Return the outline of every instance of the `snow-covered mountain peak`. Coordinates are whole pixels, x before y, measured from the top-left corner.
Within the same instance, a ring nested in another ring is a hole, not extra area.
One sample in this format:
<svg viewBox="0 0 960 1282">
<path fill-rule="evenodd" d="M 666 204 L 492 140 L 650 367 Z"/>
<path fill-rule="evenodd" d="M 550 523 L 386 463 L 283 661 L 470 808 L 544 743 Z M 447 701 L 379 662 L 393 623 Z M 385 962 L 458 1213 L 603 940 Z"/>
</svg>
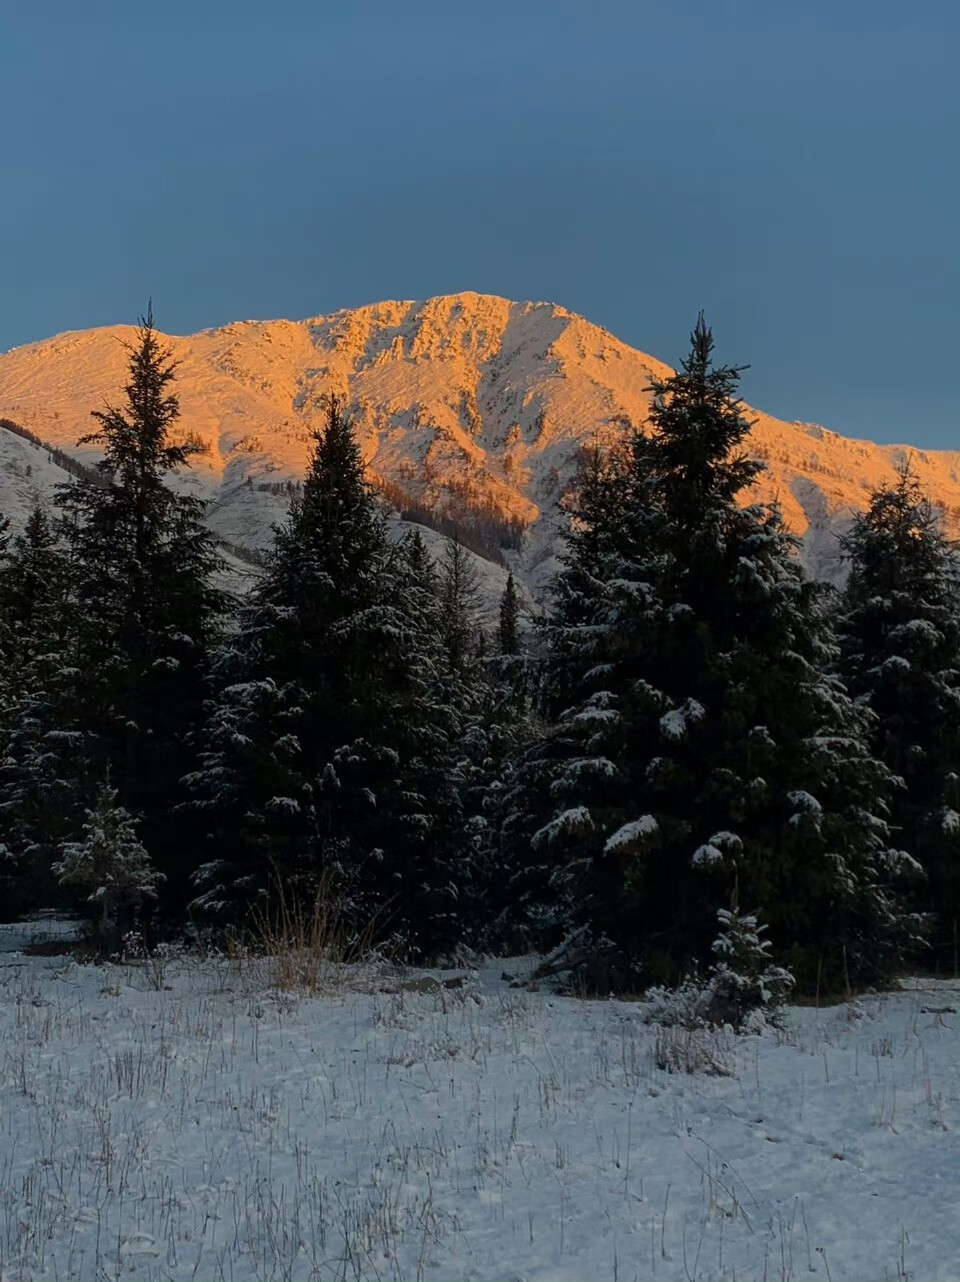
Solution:
<svg viewBox="0 0 960 1282">
<path fill-rule="evenodd" d="M 393 501 L 461 519 L 473 511 L 511 528 L 510 544 L 523 526 L 522 545 L 504 554 L 534 587 L 553 569 L 558 499 L 573 475 L 581 447 L 622 434 L 625 421 L 642 427 L 649 413 L 651 377 L 668 376 L 671 368 L 559 305 L 464 292 L 420 301 L 385 301 L 301 320 L 244 321 L 167 340 L 179 364 L 180 430 L 203 442 L 205 452 L 179 483 L 212 499 L 211 525 L 231 543 L 260 547 L 286 506 L 285 484 L 302 476 L 313 430 L 322 423 L 325 395 L 340 393 L 354 416 L 369 473 L 387 486 Z M 855 441 L 815 424 L 787 423 L 754 411 L 753 450 L 768 468 L 750 497 L 780 500 L 791 528 L 805 537 L 807 556 L 817 572 L 834 575 L 837 559 L 836 532 L 907 454 L 933 499 L 944 506 L 952 529 L 960 519 L 960 451 L 927 451 Z M 89 430 L 89 411 L 121 396 L 132 326 L 65 333 L 0 355 L 0 412 L 62 449 L 77 452 L 76 440 Z"/>
</svg>

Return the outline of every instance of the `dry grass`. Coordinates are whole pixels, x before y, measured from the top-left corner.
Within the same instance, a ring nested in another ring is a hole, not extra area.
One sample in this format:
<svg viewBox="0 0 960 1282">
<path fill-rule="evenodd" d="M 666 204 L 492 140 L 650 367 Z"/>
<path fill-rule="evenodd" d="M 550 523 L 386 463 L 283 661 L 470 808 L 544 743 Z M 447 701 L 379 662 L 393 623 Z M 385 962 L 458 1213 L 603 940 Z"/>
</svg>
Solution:
<svg viewBox="0 0 960 1282">
<path fill-rule="evenodd" d="M 252 909 L 251 918 L 254 957 L 267 965 L 269 986 L 284 990 L 313 993 L 344 985 L 345 974 L 374 959 L 374 943 L 379 923 L 375 916 L 359 929 L 349 923 L 338 904 L 329 877 L 323 877 L 312 901 L 306 901 L 292 893 L 281 878 L 277 875 L 269 905 Z M 238 963 L 247 952 L 235 940 L 231 954 Z"/>
</svg>

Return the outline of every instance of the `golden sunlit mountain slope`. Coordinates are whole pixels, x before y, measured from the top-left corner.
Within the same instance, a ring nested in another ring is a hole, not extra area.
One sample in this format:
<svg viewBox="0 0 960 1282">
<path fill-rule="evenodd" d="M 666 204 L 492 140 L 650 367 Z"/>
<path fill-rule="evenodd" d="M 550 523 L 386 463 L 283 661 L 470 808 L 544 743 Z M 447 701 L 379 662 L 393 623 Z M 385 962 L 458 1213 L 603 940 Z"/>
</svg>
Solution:
<svg viewBox="0 0 960 1282">
<path fill-rule="evenodd" d="M 648 416 L 650 375 L 668 375 L 669 368 L 560 306 L 466 293 L 418 302 L 385 302 L 302 321 L 242 322 L 167 340 L 177 361 L 182 431 L 201 441 L 205 451 L 181 483 L 212 500 L 210 523 L 221 537 L 239 545 L 262 546 L 285 507 L 284 482 L 302 476 L 313 430 L 323 421 L 322 397 L 330 391 L 343 395 L 355 419 L 369 473 L 436 511 L 481 508 L 527 527 L 515 566 L 534 587 L 553 570 L 558 499 L 574 472 L 580 446 L 617 437 L 626 421 L 642 426 Z M 960 521 L 960 451 L 930 451 L 852 440 L 816 425 L 784 422 L 753 410 L 752 451 L 768 465 L 750 498 L 780 500 L 790 527 L 805 540 L 804 554 L 813 571 L 832 578 L 837 572 L 836 533 L 906 456 L 954 532 Z M 52 444 L 84 456 L 75 441 L 90 429 L 89 410 L 117 401 L 124 383 L 129 326 L 68 333 L 0 355 L 0 411 Z"/>
</svg>

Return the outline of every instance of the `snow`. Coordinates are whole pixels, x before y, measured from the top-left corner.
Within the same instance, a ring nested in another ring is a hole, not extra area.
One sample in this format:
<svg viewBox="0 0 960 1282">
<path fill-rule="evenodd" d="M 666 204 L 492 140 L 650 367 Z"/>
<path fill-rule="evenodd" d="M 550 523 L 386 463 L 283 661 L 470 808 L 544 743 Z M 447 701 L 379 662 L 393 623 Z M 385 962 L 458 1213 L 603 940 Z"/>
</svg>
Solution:
<svg viewBox="0 0 960 1282">
<path fill-rule="evenodd" d="M 663 734 L 671 740 L 678 741 L 683 738 L 686 732 L 686 721 L 682 713 L 676 708 L 663 715 L 660 720 L 660 728 Z"/>
<path fill-rule="evenodd" d="M 557 500 L 574 473 L 581 448 L 622 436 L 621 422 L 643 425 L 649 415 L 651 378 L 669 377 L 670 368 L 559 305 L 465 293 L 425 300 L 392 300 L 304 320 L 247 321 L 168 339 L 176 359 L 182 433 L 194 435 L 206 449 L 175 484 L 214 503 L 208 521 L 218 537 L 241 548 L 262 549 L 269 544 L 271 523 L 285 518 L 285 483 L 302 477 L 314 429 L 322 420 L 322 396 L 333 388 L 343 393 L 356 419 L 370 475 L 392 482 L 442 509 L 452 494 L 468 494 L 475 506 L 492 505 L 530 525 L 521 550 L 507 555 L 515 574 L 535 592 L 547 585 L 557 567 Z M 948 509 L 949 533 L 957 532 L 958 451 L 918 451 L 851 440 L 831 431 L 812 441 L 809 427 L 751 410 L 751 450 L 765 459 L 767 469 L 749 490 L 751 502 L 780 499 L 788 526 L 805 540 L 803 554 L 810 570 L 835 581 L 846 573 L 837 539 L 872 488 L 895 479 L 895 468 L 906 456 L 935 503 Z M 124 341 L 133 335 L 128 325 L 62 334 L 0 355 L 0 416 L 7 416 L 62 449 L 94 457 L 88 446 L 77 452 L 76 441 L 90 429 L 89 410 L 115 400 L 126 381 Z"/>
<path fill-rule="evenodd" d="M 0 923 L 0 954 L 21 952 L 32 944 L 62 943 L 81 938 L 81 923 L 74 918 L 64 916 L 55 912 L 45 911 L 32 916 L 21 918 L 17 923 Z"/>
<path fill-rule="evenodd" d="M 943 642 L 943 633 L 926 619 L 918 618 L 906 622 L 890 630 L 889 637 L 890 641 L 906 640 L 912 643 L 934 647 Z"/>
<path fill-rule="evenodd" d="M 562 797 L 565 793 L 576 790 L 592 780 L 615 779 L 619 777 L 619 771 L 615 763 L 607 758 L 595 756 L 571 759 L 563 765 L 562 772 L 550 785 L 550 794 L 555 797 Z"/>
<path fill-rule="evenodd" d="M 704 843 L 696 849 L 691 859 L 692 867 L 704 867 L 721 864 L 724 858 L 721 850 L 711 843 Z"/>
<path fill-rule="evenodd" d="M 621 719 L 621 715 L 617 710 L 610 708 L 601 708 L 587 706 L 571 714 L 567 713 L 563 714 L 560 719 L 561 723 L 565 725 L 591 727 L 591 726 L 608 727 L 616 725 Z"/>
<path fill-rule="evenodd" d="M 819 801 L 811 794 L 804 790 L 796 790 L 787 793 L 787 801 L 799 811 L 816 815 L 822 814 L 822 807 Z"/>
<path fill-rule="evenodd" d="M 274 796 L 267 801 L 264 808 L 269 811 L 290 815 L 295 814 L 299 814 L 301 808 L 299 802 L 293 798 L 282 796 Z"/>
<path fill-rule="evenodd" d="M 342 972 L 321 995 L 308 998 L 274 990 L 257 962 L 177 957 L 98 967 L 4 951 L 0 942 L 0 1277 L 7 1279 L 393 1279 L 581 1282 L 585 1279 L 796 1279 L 945 1281 L 960 1276 L 958 984 L 926 982 L 830 1008 L 787 1008 L 782 1025 L 747 1036 L 646 1025 L 644 1003 L 582 1001 L 507 987 L 501 961 L 457 976 L 367 970 Z"/>
<path fill-rule="evenodd" d="M 562 835 L 576 836 L 593 830 L 594 824 L 588 808 L 583 805 L 567 809 L 535 833 L 531 839 L 531 846 L 535 849 L 551 845 Z"/>
<path fill-rule="evenodd" d="M 704 715 L 704 707 L 697 701 L 689 697 L 679 708 L 673 708 L 661 717 L 659 723 L 661 731 L 666 738 L 675 741 L 679 741 L 685 737 L 689 723 L 694 723 L 702 719 Z"/>
<path fill-rule="evenodd" d="M 870 670 L 888 676 L 896 674 L 907 674 L 911 669 L 911 665 L 910 661 L 902 656 L 897 655 L 893 655 L 886 658 L 875 670 Z"/>
<path fill-rule="evenodd" d="M 883 867 L 891 874 L 901 877 L 916 879 L 923 879 L 926 875 L 922 864 L 907 851 L 895 849 L 887 849 L 880 855 L 880 861 Z"/>
<path fill-rule="evenodd" d="M 638 849 L 645 838 L 654 835 L 658 830 L 658 824 L 654 816 L 647 814 L 636 820 L 626 823 L 610 836 L 605 843 L 604 850 L 605 854 Z"/>
<path fill-rule="evenodd" d="M 48 508 L 52 505 L 57 485 L 71 480 L 70 474 L 53 462 L 45 449 L 26 439 L 0 427 L 0 514 L 10 519 L 12 534 L 21 532 L 32 510 L 38 503 Z"/>
</svg>

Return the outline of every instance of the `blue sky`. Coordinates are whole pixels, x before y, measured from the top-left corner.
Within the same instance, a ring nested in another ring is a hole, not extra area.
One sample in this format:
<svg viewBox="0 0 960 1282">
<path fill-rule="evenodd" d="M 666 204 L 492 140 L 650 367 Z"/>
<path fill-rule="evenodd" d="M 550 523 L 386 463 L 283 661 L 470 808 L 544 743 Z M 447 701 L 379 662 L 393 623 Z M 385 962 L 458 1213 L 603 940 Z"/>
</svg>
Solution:
<svg viewBox="0 0 960 1282">
<path fill-rule="evenodd" d="M 747 399 L 778 416 L 818 421 L 849 434 L 932 447 L 960 447 L 960 76 L 960 9 L 955 0 L 743 0 L 514 0 L 485 3 L 176 0 L 157 5 L 38 0 L 0 9 L 0 351 L 62 330 L 134 320 L 151 293 L 159 326 L 179 334 L 237 319 L 313 315 L 384 298 L 420 298 L 467 289 L 560 302 L 662 360 L 678 360 L 699 307 L 714 326 L 720 358 L 752 364 L 743 381 Z"/>
</svg>

